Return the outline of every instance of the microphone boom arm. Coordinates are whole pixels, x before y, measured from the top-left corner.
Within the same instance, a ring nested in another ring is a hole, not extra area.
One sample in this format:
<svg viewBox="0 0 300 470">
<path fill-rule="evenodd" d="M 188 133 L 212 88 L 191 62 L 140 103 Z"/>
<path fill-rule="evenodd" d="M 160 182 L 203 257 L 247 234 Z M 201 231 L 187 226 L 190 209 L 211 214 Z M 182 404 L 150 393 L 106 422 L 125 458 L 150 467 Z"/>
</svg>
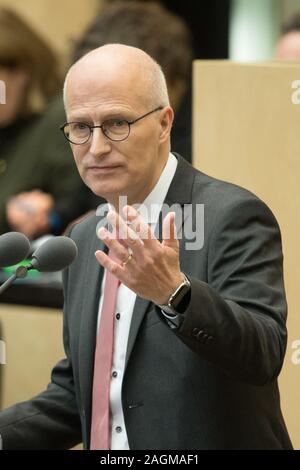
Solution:
<svg viewBox="0 0 300 470">
<path fill-rule="evenodd" d="M 21 278 L 25 278 L 27 275 L 29 270 L 32 269 L 32 265 L 28 265 L 30 266 L 19 266 L 16 270 L 0 287 L 0 296 L 16 279 Z"/>
</svg>

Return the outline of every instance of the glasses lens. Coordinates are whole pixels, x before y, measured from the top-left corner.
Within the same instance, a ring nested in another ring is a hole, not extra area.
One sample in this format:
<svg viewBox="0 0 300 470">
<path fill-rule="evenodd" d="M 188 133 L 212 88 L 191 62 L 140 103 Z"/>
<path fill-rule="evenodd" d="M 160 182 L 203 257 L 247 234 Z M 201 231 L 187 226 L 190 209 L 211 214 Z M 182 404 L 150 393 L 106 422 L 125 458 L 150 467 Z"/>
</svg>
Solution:
<svg viewBox="0 0 300 470">
<path fill-rule="evenodd" d="M 122 140 L 126 139 L 129 135 L 130 129 L 129 123 L 125 120 L 121 119 L 111 119 L 103 122 L 102 127 L 104 134 L 110 139 L 116 141 Z"/>
<path fill-rule="evenodd" d="M 69 123 L 64 127 L 64 131 L 65 135 L 69 141 L 76 144 L 80 144 L 84 143 L 88 140 L 90 136 L 90 131 L 91 133 L 89 126 L 83 123 L 75 122 L 71 123 Z"/>
</svg>

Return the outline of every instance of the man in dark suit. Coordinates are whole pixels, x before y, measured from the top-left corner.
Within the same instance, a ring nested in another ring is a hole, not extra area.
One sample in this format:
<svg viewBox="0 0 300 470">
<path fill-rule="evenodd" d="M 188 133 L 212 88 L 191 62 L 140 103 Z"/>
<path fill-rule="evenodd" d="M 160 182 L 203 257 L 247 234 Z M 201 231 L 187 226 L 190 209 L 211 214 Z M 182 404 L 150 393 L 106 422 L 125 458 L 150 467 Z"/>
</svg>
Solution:
<svg viewBox="0 0 300 470">
<path fill-rule="evenodd" d="M 64 275 L 65 302 L 64 321 L 64 341 L 66 358 L 55 366 L 48 389 L 31 400 L 14 406 L 0 413 L 0 430 L 4 449 L 68 448 L 83 440 L 85 448 L 102 448 L 102 434 L 108 429 L 109 449 L 290 449 L 291 444 L 281 412 L 277 378 L 282 366 L 286 345 L 286 303 L 283 280 L 280 230 L 273 215 L 263 202 L 244 189 L 212 178 L 194 169 L 178 155 L 170 154 L 170 133 L 173 117 L 163 75 L 158 65 L 142 51 L 126 46 L 108 45 L 91 52 L 75 64 L 68 73 L 65 88 L 65 102 L 68 122 L 63 129 L 71 145 L 80 175 L 93 192 L 107 199 L 110 210 L 105 219 L 101 207 L 98 213 L 73 226 L 69 235 L 78 245 L 79 257 Z M 98 374 L 105 361 L 98 361 L 101 345 L 99 341 L 108 309 L 106 298 L 107 287 L 112 280 L 121 282 L 110 290 L 110 299 L 116 294 L 113 310 L 114 340 L 109 375 L 108 397 L 101 389 L 106 376 Z M 110 414 L 98 406 L 106 398 Z M 104 227 L 103 220 L 108 221 L 114 232 Z M 161 226 L 162 212 L 170 208 Z M 125 205 L 119 196 L 127 196 Z"/>
</svg>

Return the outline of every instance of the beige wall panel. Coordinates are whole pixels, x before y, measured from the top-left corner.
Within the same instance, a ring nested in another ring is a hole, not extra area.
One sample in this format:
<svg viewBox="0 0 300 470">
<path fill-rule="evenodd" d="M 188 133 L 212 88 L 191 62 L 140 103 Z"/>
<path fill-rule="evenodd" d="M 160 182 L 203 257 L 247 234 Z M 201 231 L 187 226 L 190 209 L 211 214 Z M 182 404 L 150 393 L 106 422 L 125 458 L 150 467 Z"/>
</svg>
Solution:
<svg viewBox="0 0 300 470">
<path fill-rule="evenodd" d="M 41 391 L 45 389 L 50 381 L 51 370 L 56 363 L 65 356 L 63 349 L 62 336 L 62 315 L 59 310 L 51 309 L 44 309 L 29 307 L 14 306 L 2 304 L 0 307 L 0 320 L 2 331 L 2 338 L 6 343 L 6 364 L 1 366 L 1 376 L 3 397 L 2 406 L 4 408 L 21 401 L 27 400 Z"/>
<path fill-rule="evenodd" d="M 223 61 L 196 61 L 194 65 L 194 123 L 193 160 L 196 167 L 213 176 L 244 186 L 254 192 L 268 204 L 278 219 L 282 232 L 285 263 L 285 279 L 289 308 L 288 326 L 289 330 L 289 338 L 285 364 L 280 379 L 283 412 L 295 447 L 300 449 L 300 405 L 299 401 L 300 365 L 293 364 L 292 359 L 293 352 L 292 345 L 294 341 L 300 339 L 300 302 L 299 298 L 300 280 L 300 245 L 299 241 L 300 225 L 300 105 L 292 104 L 292 82 L 300 79 L 300 64 L 274 62 L 259 64 L 240 64 Z"/>
</svg>

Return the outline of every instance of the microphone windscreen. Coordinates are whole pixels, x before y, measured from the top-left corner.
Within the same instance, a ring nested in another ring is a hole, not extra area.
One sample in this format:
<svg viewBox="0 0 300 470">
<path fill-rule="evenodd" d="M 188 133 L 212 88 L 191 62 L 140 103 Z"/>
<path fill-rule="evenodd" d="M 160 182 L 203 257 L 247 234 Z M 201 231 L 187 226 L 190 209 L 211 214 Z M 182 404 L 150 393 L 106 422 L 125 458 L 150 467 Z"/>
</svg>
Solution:
<svg viewBox="0 0 300 470">
<path fill-rule="evenodd" d="M 53 272 L 62 270 L 69 266 L 75 259 L 78 251 L 75 242 L 71 239 L 67 237 L 63 236 L 58 236 L 52 238 L 48 240 L 39 247 L 33 254 L 31 263 L 34 268 L 42 272 Z"/>
<path fill-rule="evenodd" d="M 30 243 L 27 237 L 23 234 L 19 232 L 9 232 L 0 236 L 0 268 L 14 265 L 24 260 L 28 255 L 30 251 Z"/>
</svg>

